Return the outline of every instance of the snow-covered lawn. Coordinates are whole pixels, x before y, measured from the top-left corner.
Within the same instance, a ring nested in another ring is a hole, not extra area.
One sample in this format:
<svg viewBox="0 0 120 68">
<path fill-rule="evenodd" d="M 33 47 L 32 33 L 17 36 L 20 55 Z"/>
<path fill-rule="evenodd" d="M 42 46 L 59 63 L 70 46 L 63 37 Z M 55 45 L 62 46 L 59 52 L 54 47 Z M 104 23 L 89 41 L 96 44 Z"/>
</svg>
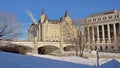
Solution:
<svg viewBox="0 0 120 68">
<path fill-rule="evenodd" d="M 71 62 L 76 63 L 89 65 L 94 66 L 96 66 L 97 60 L 96 55 L 96 51 L 95 53 L 94 51 L 90 53 L 86 52 L 85 54 L 90 57 L 86 58 L 85 58 L 74 56 L 67 56 L 61 57 L 49 55 L 42 55 L 34 54 L 34 56 L 45 58 L 47 58 L 57 60 Z M 100 59 L 99 60 L 99 64 L 101 65 L 114 59 L 120 62 L 120 53 L 109 53 L 99 52 Z"/>
<path fill-rule="evenodd" d="M 73 56 L 61 57 L 46 55 L 42 55 L 34 54 L 34 56 L 25 55 L 17 54 L 12 53 L 0 52 L 0 68 L 120 68 L 120 59 L 114 60 L 106 58 L 102 59 L 104 58 L 100 58 L 100 64 L 102 64 L 98 67 L 94 66 L 96 65 L 96 58 L 84 58 Z M 115 54 L 110 54 L 110 56 L 112 56 Z M 119 54 L 116 54 L 116 56 L 119 56 Z M 108 54 L 109 57 L 109 54 L 107 53 L 104 55 Z"/>
<path fill-rule="evenodd" d="M 12 53 L 0 52 L 0 68 L 94 68 L 91 66 L 82 64 L 78 64 L 67 62 L 55 60 L 48 59 L 39 57 L 30 56 L 26 55 L 16 54 Z"/>
</svg>

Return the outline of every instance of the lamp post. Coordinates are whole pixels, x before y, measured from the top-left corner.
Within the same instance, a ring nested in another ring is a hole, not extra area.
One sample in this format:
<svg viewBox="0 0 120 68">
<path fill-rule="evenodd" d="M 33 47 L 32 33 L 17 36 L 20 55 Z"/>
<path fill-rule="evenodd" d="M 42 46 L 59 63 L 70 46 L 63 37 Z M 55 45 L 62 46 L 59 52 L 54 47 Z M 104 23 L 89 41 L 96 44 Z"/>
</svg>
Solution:
<svg viewBox="0 0 120 68">
<path fill-rule="evenodd" d="M 99 55 L 98 50 L 96 50 L 97 60 L 97 66 L 99 66 Z"/>
</svg>

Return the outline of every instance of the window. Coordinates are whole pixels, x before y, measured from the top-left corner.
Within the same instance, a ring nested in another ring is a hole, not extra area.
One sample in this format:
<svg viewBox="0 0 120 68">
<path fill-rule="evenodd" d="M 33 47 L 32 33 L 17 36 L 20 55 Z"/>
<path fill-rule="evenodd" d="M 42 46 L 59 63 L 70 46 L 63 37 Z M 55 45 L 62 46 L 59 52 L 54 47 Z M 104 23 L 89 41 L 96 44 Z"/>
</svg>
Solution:
<svg viewBox="0 0 120 68">
<path fill-rule="evenodd" d="M 108 19 L 106 17 L 103 18 Z"/>
<path fill-rule="evenodd" d="M 108 49 L 107 45 L 105 48 L 106 49 Z"/>
<path fill-rule="evenodd" d="M 103 20 L 106 20 L 108 18 L 104 17 L 103 16 Z"/>
<path fill-rule="evenodd" d="M 93 21 L 96 21 L 96 19 L 93 19 Z"/>
<path fill-rule="evenodd" d="M 103 50 L 101 45 L 100 47 L 100 51 L 102 51 Z"/>
<path fill-rule="evenodd" d="M 117 18 L 119 18 L 119 15 L 117 15 Z"/>
<path fill-rule="evenodd" d="M 118 46 L 118 49 L 120 49 L 120 46 Z"/>
<path fill-rule="evenodd" d="M 119 15 L 115 15 L 115 18 L 119 18 Z"/>
<path fill-rule="evenodd" d="M 112 16 L 109 16 L 108 19 L 112 19 Z"/>
<path fill-rule="evenodd" d="M 98 18 L 98 21 L 102 20 L 100 19 L 102 18 Z"/>
<path fill-rule="evenodd" d="M 111 49 L 114 49 L 114 46 L 111 46 Z"/>
<path fill-rule="evenodd" d="M 97 46 L 95 46 L 95 52 L 97 50 Z"/>
</svg>

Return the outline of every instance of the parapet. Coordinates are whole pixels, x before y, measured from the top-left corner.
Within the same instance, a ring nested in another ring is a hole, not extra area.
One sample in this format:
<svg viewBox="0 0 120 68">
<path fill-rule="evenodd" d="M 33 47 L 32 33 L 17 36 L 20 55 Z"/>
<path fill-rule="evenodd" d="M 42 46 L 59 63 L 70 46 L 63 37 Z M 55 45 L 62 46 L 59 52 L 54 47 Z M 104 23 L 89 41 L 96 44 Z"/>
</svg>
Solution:
<svg viewBox="0 0 120 68">
<path fill-rule="evenodd" d="M 107 10 L 109 11 L 105 11 L 96 13 L 90 15 L 90 17 L 95 17 L 96 16 L 109 14 L 119 12 L 116 10 Z"/>
</svg>

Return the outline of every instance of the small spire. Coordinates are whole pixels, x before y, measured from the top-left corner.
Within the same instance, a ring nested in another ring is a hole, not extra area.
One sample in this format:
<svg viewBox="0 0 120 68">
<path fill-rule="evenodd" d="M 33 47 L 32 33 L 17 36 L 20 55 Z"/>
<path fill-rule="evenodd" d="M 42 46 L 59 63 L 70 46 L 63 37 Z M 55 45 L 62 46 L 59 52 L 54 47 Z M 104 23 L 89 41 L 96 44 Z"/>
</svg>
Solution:
<svg viewBox="0 0 120 68">
<path fill-rule="evenodd" d="M 67 9 L 65 12 L 65 17 L 69 16 L 68 11 Z"/>
<path fill-rule="evenodd" d="M 45 21 L 48 21 L 48 16 L 45 16 Z"/>
<path fill-rule="evenodd" d="M 44 13 L 44 10 L 42 9 L 41 15 L 45 14 Z"/>
</svg>

